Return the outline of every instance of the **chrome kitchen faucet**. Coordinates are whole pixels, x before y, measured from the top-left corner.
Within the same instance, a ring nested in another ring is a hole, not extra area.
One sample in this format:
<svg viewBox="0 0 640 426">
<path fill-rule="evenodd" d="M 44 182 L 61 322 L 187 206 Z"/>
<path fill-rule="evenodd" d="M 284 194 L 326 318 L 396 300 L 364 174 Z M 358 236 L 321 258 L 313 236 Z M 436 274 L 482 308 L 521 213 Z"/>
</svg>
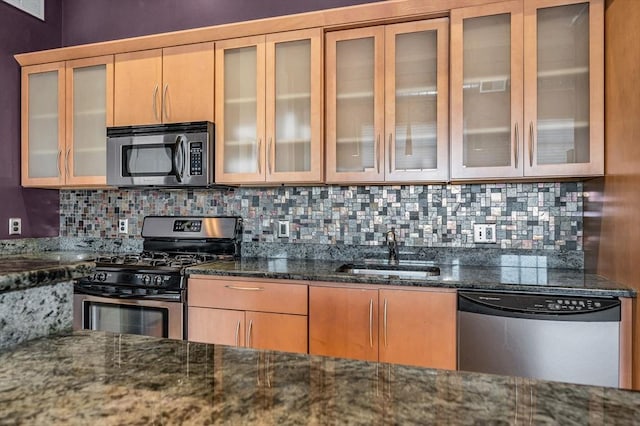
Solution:
<svg viewBox="0 0 640 426">
<path fill-rule="evenodd" d="M 389 261 L 398 262 L 398 257 L 397 240 L 394 226 L 391 230 L 386 233 L 386 241 L 389 251 Z"/>
</svg>

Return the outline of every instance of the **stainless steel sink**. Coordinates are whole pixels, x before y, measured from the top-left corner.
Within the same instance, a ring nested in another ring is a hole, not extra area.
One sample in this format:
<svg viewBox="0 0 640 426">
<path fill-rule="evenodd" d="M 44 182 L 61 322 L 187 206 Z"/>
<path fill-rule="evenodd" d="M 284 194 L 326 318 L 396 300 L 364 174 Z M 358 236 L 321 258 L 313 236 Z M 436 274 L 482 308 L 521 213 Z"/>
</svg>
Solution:
<svg viewBox="0 0 640 426">
<path fill-rule="evenodd" d="M 403 279 L 424 279 L 432 276 L 436 276 L 440 275 L 440 268 L 436 266 L 411 263 L 401 264 L 365 263 L 352 263 L 341 265 L 335 272 L 339 272 L 360 275 L 367 275 L 397 277 Z"/>
</svg>

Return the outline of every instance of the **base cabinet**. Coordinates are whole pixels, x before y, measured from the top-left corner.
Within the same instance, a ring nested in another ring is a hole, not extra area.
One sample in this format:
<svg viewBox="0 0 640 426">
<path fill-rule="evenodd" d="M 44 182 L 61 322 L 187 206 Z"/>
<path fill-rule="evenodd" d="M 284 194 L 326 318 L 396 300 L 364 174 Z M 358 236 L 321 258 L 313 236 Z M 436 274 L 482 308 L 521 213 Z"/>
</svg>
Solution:
<svg viewBox="0 0 640 426">
<path fill-rule="evenodd" d="M 190 278 L 188 286 L 188 340 L 200 342 L 290 352 L 307 353 L 308 342 L 307 285 L 254 281 L 240 281 L 229 277 L 221 278 Z"/>
<path fill-rule="evenodd" d="M 309 352 L 313 354 L 448 369 L 456 369 L 456 291 L 374 289 L 311 286 L 309 290 Z"/>
</svg>

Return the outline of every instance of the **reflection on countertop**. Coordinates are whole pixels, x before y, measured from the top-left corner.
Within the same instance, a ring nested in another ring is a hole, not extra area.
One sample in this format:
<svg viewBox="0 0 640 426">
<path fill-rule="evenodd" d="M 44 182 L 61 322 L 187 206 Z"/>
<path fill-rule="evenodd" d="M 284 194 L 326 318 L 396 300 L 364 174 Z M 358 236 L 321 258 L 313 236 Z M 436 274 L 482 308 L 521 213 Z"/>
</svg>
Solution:
<svg viewBox="0 0 640 426">
<path fill-rule="evenodd" d="M 442 264 L 431 262 L 420 262 L 424 265 L 438 266 L 440 274 L 417 279 L 391 275 L 370 275 L 339 272 L 340 268 L 349 262 L 325 260 L 245 258 L 234 261 L 221 261 L 198 265 L 188 268 L 187 273 L 193 275 L 239 276 L 248 278 L 283 279 L 330 282 L 347 284 L 352 283 L 380 285 L 415 286 L 504 291 L 551 293 L 570 295 L 623 297 L 636 297 L 635 290 L 594 274 L 589 274 L 577 269 L 557 269 L 545 267 L 544 260 L 505 256 L 498 265 L 484 266 L 463 265 L 454 263 Z"/>
<path fill-rule="evenodd" d="M 640 420 L 640 393 L 616 389 L 531 380 L 520 378 L 429 369 L 269 351 L 262 351 L 138 336 L 95 332 L 76 332 L 70 335 L 54 336 L 31 341 L 0 354 L 0 394 L 3 422 L 18 424 L 274 424 L 282 425 L 319 424 L 586 424 L 635 424 Z"/>
</svg>

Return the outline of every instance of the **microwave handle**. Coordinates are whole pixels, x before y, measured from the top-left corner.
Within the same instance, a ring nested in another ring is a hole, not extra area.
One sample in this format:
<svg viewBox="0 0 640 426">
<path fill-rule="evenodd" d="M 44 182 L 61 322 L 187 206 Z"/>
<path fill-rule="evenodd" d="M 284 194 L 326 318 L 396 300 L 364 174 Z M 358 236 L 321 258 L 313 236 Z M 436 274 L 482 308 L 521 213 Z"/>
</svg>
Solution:
<svg viewBox="0 0 640 426">
<path fill-rule="evenodd" d="M 184 177 L 186 164 L 185 140 L 184 136 L 181 135 L 176 138 L 174 149 L 173 165 L 176 172 L 176 177 L 178 182 L 182 182 Z"/>
</svg>

